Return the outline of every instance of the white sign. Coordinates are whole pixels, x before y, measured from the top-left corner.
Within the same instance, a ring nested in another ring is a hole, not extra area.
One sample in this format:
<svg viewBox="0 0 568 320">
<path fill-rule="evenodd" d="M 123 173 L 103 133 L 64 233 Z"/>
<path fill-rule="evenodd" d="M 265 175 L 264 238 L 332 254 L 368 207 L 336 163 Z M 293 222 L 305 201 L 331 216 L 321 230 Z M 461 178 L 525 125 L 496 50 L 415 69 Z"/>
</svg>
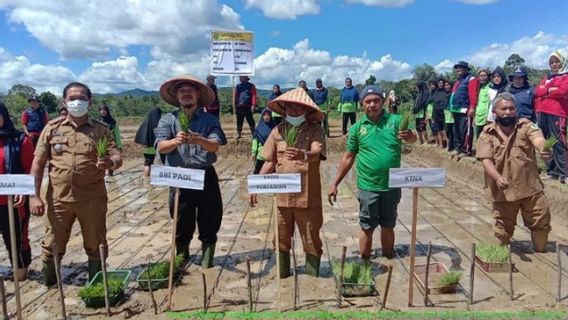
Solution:
<svg viewBox="0 0 568 320">
<path fill-rule="evenodd" d="M 18 174 L 4 174 L 0 176 L 0 195 L 31 195 L 35 194 L 35 180 L 32 175 Z"/>
<path fill-rule="evenodd" d="M 254 61 L 253 32 L 239 32 L 211 31 L 211 41 L 210 52 L 211 56 L 210 67 L 210 74 L 215 75 L 254 75 L 253 59 Z"/>
<path fill-rule="evenodd" d="M 174 187 L 186 189 L 203 190 L 204 188 L 205 170 L 191 169 L 177 167 L 161 166 L 155 165 L 157 166 L 152 166 L 150 183 L 154 185 Z"/>
<path fill-rule="evenodd" d="M 446 169 L 442 168 L 398 168 L 389 170 L 389 188 L 418 188 L 422 187 L 435 188 L 441 188 L 445 186 L 446 178 Z"/>
<path fill-rule="evenodd" d="M 256 175 L 248 175 L 248 188 L 249 194 L 263 194 L 270 193 L 268 194 L 283 193 L 301 193 L 301 174 L 297 173 L 292 174 L 278 174 Z"/>
</svg>

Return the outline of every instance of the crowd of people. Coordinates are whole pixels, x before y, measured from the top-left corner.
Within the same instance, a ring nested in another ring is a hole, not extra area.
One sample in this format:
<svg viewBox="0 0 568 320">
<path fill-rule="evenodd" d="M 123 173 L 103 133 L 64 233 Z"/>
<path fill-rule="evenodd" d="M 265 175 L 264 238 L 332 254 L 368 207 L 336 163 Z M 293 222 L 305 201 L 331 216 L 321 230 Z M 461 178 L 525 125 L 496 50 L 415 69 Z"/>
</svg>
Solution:
<svg viewBox="0 0 568 320">
<path fill-rule="evenodd" d="M 393 90 L 388 93 L 372 83 L 358 91 L 347 77 L 336 108 L 342 113 L 342 132 L 347 141 L 336 175 L 327 192 L 329 202 L 333 205 L 339 185 L 354 165 L 357 175 L 360 232 L 359 237 L 360 254 L 364 264 L 370 261 L 373 232 L 379 227 L 382 253 L 387 259 L 394 256 L 395 232 L 401 189 L 388 187 L 389 169 L 400 167 L 402 143 L 428 142 L 428 127 L 438 146 L 445 148 L 456 158 L 474 156 L 481 162 L 486 174 L 486 190 L 493 204 L 495 237 L 501 245 L 509 245 L 520 209 L 525 224 L 531 231 L 535 251 L 544 251 L 550 229 L 550 212 L 538 171 L 536 152 L 547 162 L 547 175 L 564 183 L 566 176 L 566 136 L 568 108 L 568 73 L 565 57 L 554 51 L 549 58 L 550 72 L 534 89 L 529 84 L 526 70 L 521 66 L 508 75 L 500 67 L 493 70 L 481 69 L 473 76 L 468 62 L 460 61 L 454 67 L 458 79 L 453 83 L 446 79 L 416 82 L 417 97 L 412 110 L 415 120 L 415 130 L 401 128 L 400 102 Z M 23 132 L 16 130 L 4 103 L 0 105 L 0 174 L 31 173 L 35 178 L 36 193 L 28 198 L 18 195 L 15 200 L 16 210 L 18 261 L 18 278 L 24 280 L 32 257 L 26 228 L 31 215 L 45 216 L 45 236 L 42 242 L 44 283 L 49 286 L 56 283 L 54 259 L 62 259 L 75 220 L 79 220 L 85 251 L 88 257 L 88 272 L 90 280 L 101 268 L 99 246 L 106 248 L 106 225 L 107 197 L 104 178 L 122 165 L 120 131 L 108 105 L 99 105 L 100 120 L 93 119 L 87 112 L 93 101 L 91 91 L 84 83 L 72 82 L 63 89 L 63 106 L 58 117 L 49 122 L 35 95 L 29 98 L 30 106 L 22 115 Z M 254 174 L 297 173 L 301 175 L 301 193 L 277 195 L 280 277 L 290 276 L 290 252 L 294 226 L 298 226 L 306 258 L 306 273 L 318 277 L 322 251 L 320 231 L 323 224 L 321 162 L 327 160 L 326 141 L 329 136 L 329 111 L 332 107 L 328 90 L 319 78 L 311 91 L 302 79 L 297 88 L 284 92 L 275 84 L 270 98 L 256 125 L 253 116 L 257 107 L 256 89 L 247 76 L 241 76 L 233 95 L 237 125 L 237 139 L 241 138 L 245 118 L 252 135 L 251 156 L 254 166 Z M 157 154 L 165 166 L 205 170 L 204 190 L 180 189 L 177 232 L 175 237 L 176 253 L 189 260 L 189 245 L 197 228 L 202 248 L 202 268 L 213 266 L 217 235 L 223 220 L 222 196 L 215 167 L 219 148 L 228 142 L 219 119 L 220 105 L 214 76 L 207 77 L 207 84 L 192 76 L 177 76 L 163 83 L 160 89 L 160 97 L 177 110 L 164 114 L 158 106 L 149 111 L 135 136 L 135 142 L 144 146 L 144 174 L 148 176 Z M 6 197 L 0 197 L 0 223 L 6 246 L 10 252 Z M 48 163 L 47 194 L 40 196 L 44 170 Z M 105 156 L 97 155 L 97 145 L 103 139 L 108 141 Z M 169 212 L 174 217 L 175 188 L 169 194 Z M 550 149 L 544 148 L 549 137 L 559 139 Z M 256 205 L 258 196 L 250 194 L 250 205 Z M 182 128 L 181 117 L 188 118 L 187 128 Z M 357 110 L 363 110 L 362 118 L 356 119 Z"/>
</svg>

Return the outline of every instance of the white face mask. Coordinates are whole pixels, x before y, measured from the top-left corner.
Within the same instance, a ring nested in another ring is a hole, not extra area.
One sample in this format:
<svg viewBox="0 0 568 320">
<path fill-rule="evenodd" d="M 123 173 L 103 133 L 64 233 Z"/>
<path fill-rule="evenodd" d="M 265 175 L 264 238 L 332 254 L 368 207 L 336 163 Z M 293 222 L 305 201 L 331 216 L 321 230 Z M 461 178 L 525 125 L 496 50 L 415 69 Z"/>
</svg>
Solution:
<svg viewBox="0 0 568 320">
<path fill-rule="evenodd" d="M 300 116 L 295 117 L 288 115 L 286 117 L 286 121 L 292 125 L 293 126 L 298 126 L 302 124 L 305 120 L 305 114 Z"/>
<path fill-rule="evenodd" d="M 76 117 L 81 117 L 87 114 L 88 110 L 89 103 L 88 101 L 80 100 L 73 100 L 66 103 L 67 105 L 68 112 L 71 116 Z"/>
</svg>

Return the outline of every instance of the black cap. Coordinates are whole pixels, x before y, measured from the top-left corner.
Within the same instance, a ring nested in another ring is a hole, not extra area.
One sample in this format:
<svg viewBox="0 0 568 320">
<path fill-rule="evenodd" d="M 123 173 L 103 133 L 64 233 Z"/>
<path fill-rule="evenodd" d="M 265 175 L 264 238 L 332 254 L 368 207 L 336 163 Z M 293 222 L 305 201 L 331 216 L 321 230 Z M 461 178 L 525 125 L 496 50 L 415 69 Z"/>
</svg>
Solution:
<svg viewBox="0 0 568 320">
<path fill-rule="evenodd" d="M 28 102 L 33 101 L 34 101 L 34 100 L 39 102 L 39 99 L 37 95 L 36 94 L 32 94 L 27 100 Z"/>
<path fill-rule="evenodd" d="M 470 67 L 468 63 L 464 61 L 460 61 L 452 67 L 455 69 L 456 69 L 460 67 L 462 67 L 469 71 L 470 69 Z"/>
</svg>

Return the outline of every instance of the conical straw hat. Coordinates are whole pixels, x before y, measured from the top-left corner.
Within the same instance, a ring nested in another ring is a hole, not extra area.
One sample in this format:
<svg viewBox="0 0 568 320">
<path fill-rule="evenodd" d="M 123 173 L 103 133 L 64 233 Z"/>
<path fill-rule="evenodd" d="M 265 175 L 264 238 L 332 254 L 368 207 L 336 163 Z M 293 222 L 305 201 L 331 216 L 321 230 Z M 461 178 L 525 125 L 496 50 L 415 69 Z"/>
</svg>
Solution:
<svg viewBox="0 0 568 320">
<path fill-rule="evenodd" d="M 305 106 L 308 109 L 306 113 L 306 119 L 313 122 L 323 121 L 324 115 L 320 109 L 315 103 L 308 95 L 304 89 L 300 88 L 295 89 L 291 90 L 284 93 L 278 97 L 272 100 L 268 103 L 268 107 L 273 111 L 283 116 L 286 116 L 285 107 L 286 104 L 297 104 Z"/>
<path fill-rule="evenodd" d="M 160 95 L 164 101 L 171 105 L 179 107 L 179 102 L 176 95 L 176 86 L 182 83 L 189 83 L 196 87 L 198 92 L 198 96 L 197 101 L 198 107 L 201 107 L 210 105 L 215 101 L 215 96 L 213 90 L 196 78 L 189 75 L 181 75 L 183 76 L 178 76 L 171 79 L 162 84 L 160 88 Z"/>
</svg>

